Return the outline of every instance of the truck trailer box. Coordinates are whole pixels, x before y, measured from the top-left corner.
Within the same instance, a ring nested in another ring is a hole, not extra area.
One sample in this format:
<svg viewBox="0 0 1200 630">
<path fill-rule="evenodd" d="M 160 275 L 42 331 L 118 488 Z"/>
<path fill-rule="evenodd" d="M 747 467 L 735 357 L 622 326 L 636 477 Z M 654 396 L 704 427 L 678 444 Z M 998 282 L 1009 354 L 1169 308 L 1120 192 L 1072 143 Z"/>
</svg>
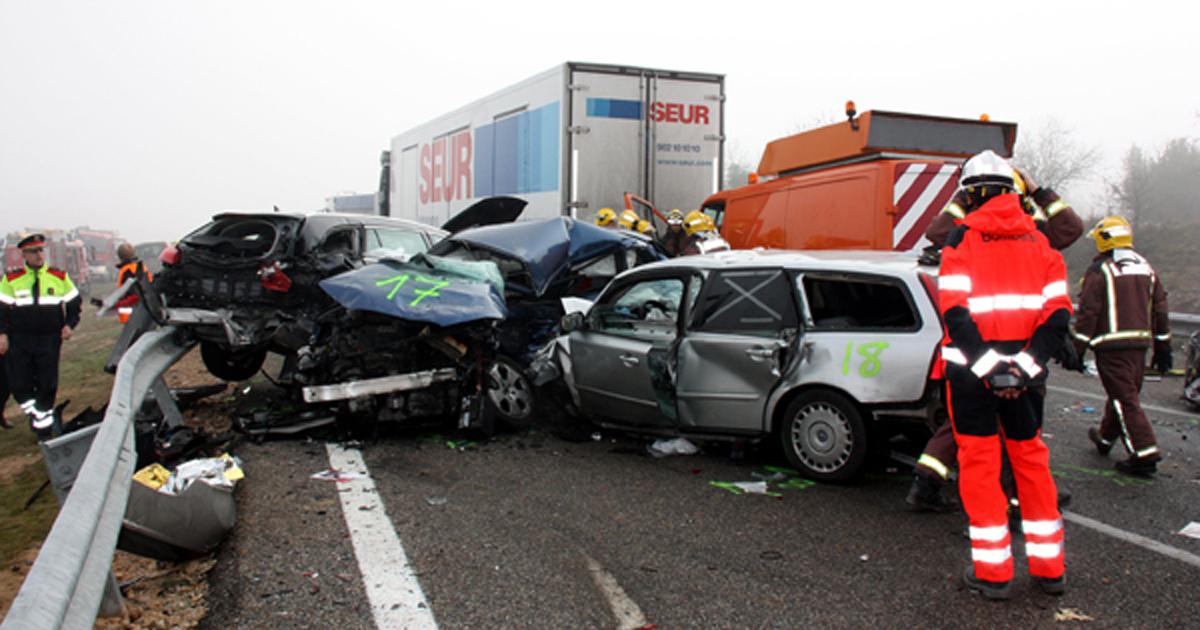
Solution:
<svg viewBox="0 0 1200 630">
<path fill-rule="evenodd" d="M 635 193 L 662 208 L 698 208 L 704 199 L 719 189 L 722 171 L 724 75 L 568 62 L 497 92 L 391 139 L 388 185 L 388 214 L 439 225 L 480 198 L 498 195 L 517 196 L 529 202 L 521 219 L 537 219 L 566 215 L 590 220 L 601 207 L 622 208 L 625 193 Z"/>
<path fill-rule="evenodd" d="M 880 111 L 874 111 L 837 123 L 769 142 L 756 171 L 761 181 L 716 193 L 704 201 L 704 211 L 715 218 L 722 234 L 733 248 L 918 250 L 928 244 L 923 234 L 935 215 L 943 209 L 957 191 L 958 171 L 963 160 L 987 148 L 1009 158 L 1016 138 L 1016 124 Z"/>
</svg>

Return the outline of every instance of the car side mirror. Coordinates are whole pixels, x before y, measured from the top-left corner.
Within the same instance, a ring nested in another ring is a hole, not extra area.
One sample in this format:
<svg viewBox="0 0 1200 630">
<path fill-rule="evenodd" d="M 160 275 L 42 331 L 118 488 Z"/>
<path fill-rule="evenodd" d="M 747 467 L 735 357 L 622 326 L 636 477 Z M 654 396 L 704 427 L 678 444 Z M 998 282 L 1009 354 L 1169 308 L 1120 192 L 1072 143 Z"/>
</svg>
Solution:
<svg viewBox="0 0 1200 630">
<path fill-rule="evenodd" d="M 585 326 L 585 319 L 583 313 L 577 312 L 571 312 L 566 314 L 561 318 L 560 327 L 564 334 L 578 330 L 582 330 Z"/>
</svg>

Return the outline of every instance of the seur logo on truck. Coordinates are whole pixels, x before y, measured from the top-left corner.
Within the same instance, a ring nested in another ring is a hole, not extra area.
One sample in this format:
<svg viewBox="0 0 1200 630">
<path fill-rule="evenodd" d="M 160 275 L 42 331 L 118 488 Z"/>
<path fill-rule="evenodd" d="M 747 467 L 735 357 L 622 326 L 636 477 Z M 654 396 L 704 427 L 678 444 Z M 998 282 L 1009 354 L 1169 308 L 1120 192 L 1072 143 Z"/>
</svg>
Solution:
<svg viewBox="0 0 1200 630">
<path fill-rule="evenodd" d="M 444 136 L 420 147 L 420 177 L 419 194 L 421 204 L 468 199 L 472 197 L 472 136 L 470 130 L 463 130 L 448 136 Z"/>
<path fill-rule="evenodd" d="M 706 105 L 678 103 L 655 102 L 649 107 L 651 119 L 657 122 L 703 125 L 710 125 L 710 108 Z M 592 117 L 642 120 L 642 102 L 635 100 L 600 98 L 587 98 L 587 115 Z"/>
</svg>

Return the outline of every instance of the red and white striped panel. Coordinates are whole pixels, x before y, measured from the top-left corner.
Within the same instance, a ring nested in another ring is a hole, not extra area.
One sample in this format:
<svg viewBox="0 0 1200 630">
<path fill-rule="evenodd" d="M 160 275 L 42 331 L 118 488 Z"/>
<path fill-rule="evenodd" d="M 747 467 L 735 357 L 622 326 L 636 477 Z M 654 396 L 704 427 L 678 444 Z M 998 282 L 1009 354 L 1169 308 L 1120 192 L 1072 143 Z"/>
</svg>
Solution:
<svg viewBox="0 0 1200 630">
<path fill-rule="evenodd" d="M 893 228 L 893 248 L 898 251 L 906 251 L 925 247 L 929 243 L 923 236 L 932 220 L 949 202 L 957 188 L 957 177 L 958 165 L 938 162 L 898 163 L 895 168 L 893 193 L 895 209 Z"/>
</svg>

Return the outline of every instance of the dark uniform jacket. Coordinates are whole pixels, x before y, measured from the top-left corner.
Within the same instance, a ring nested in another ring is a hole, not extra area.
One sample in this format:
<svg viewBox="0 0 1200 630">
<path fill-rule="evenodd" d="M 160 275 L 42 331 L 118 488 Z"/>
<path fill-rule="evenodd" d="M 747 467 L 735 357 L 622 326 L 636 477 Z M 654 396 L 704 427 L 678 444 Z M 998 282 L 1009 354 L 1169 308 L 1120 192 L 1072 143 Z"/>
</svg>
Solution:
<svg viewBox="0 0 1200 630">
<path fill-rule="evenodd" d="M 1073 336 L 1078 351 L 1135 348 L 1148 348 L 1152 341 L 1170 341 L 1169 316 L 1166 291 L 1150 264 L 1132 249 L 1115 249 L 1097 256 L 1084 275 Z"/>
<path fill-rule="evenodd" d="M 1084 233 L 1084 224 L 1076 212 L 1051 189 L 1043 187 L 1025 198 L 1026 213 L 1032 216 L 1038 229 L 1046 236 L 1053 249 L 1062 250 L 1074 243 Z M 946 206 L 931 222 L 924 235 L 936 248 L 944 246 L 947 236 L 966 215 L 964 194 L 960 189 Z"/>
</svg>

